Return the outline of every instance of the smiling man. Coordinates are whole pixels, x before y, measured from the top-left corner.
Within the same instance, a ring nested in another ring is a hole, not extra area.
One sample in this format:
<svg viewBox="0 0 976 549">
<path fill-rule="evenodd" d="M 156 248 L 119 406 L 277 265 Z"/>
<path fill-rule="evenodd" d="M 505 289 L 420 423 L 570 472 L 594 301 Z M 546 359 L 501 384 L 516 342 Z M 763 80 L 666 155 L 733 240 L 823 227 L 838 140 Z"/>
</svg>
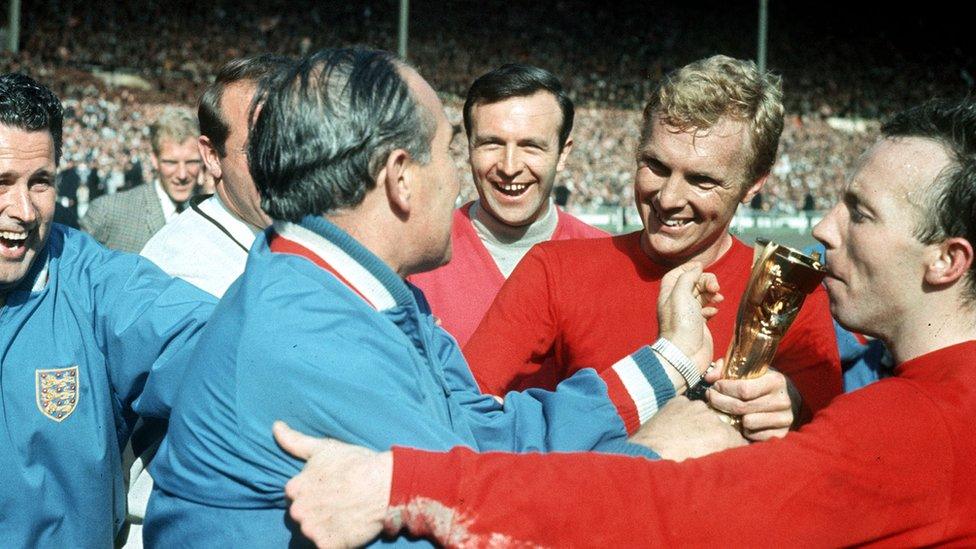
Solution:
<svg viewBox="0 0 976 549">
<path fill-rule="evenodd" d="M 197 141 L 198 133 L 196 123 L 189 114 L 180 109 L 167 108 L 150 128 L 150 137 L 152 149 L 151 161 L 156 173 L 155 182 L 125 191 L 101 197 L 92 202 L 80 224 L 82 229 L 91 234 L 100 242 L 110 248 L 130 252 L 139 252 L 153 235 L 187 206 L 196 189 L 202 166 L 202 161 Z"/>
<path fill-rule="evenodd" d="M 839 202 L 813 231 L 826 248 L 829 272 L 826 282 L 834 315 L 843 326 L 883 339 L 897 364 L 895 375 L 837 398 L 807 426 L 781 440 L 734 449 L 682 463 L 657 462 L 595 455 L 546 455 L 476 454 L 464 449 L 442 454 L 403 449 L 379 454 L 329 441 L 305 439 L 279 426 L 279 439 L 296 454 L 311 458 L 306 473 L 289 484 L 293 515 L 303 521 L 302 529 L 321 544 L 352 544 L 385 528 L 392 534 L 404 530 L 455 545 L 648 546 L 840 547 L 872 545 L 891 547 L 974 546 L 976 535 L 976 367 L 976 102 L 936 102 L 898 114 L 882 128 L 882 139 L 867 152 Z"/>
<path fill-rule="evenodd" d="M 541 243 L 529 252 L 511 275 L 464 350 L 481 389 L 494 395 L 534 387 L 551 388 L 580 368 L 591 367 L 601 371 L 640 346 L 653 342 L 656 334 L 655 313 L 661 278 L 668 270 L 695 260 L 717 276 L 727 299 L 710 322 L 716 358 L 723 356 L 732 337 L 738 300 L 746 288 L 754 251 L 729 234 L 729 225 L 739 204 L 748 202 L 763 186 L 773 163 L 783 125 L 782 94 L 778 77 L 760 73 L 753 63 L 716 55 L 684 67 L 664 77 L 644 110 L 635 179 L 635 197 L 644 230 L 611 238 Z M 841 389 L 840 363 L 825 293 L 821 287 L 808 297 L 794 324 L 781 342 L 773 365 L 797 386 L 805 405 L 800 420 L 826 405 Z M 755 439 L 767 438 L 792 417 L 787 410 L 768 410 L 749 419 L 746 431 Z M 740 385 L 731 393 L 760 402 L 782 390 L 782 377 L 774 372 L 763 381 L 722 383 Z M 709 391 L 712 404 L 732 411 L 743 404 Z"/>
<path fill-rule="evenodd" d="M 54 223 L 56 167 L 62 151 L 62 106 L 52 92 L 22 74 L 0 74 L 0 403 L 0 487 L 0 530 L 6 547 L 111 547 L 126 512 L 120 454 L 138 414 L 165 419 L 182 375 L 182 354 L 192 347 L 215 302 L 211 296 L 165 274 L 147 260 L 105 249 L 85 234 Z"/>
<path fill-rule="evenodd" d="M 554 205 L 551 198 L 554 182 L 572 149 L 573 104 L 556 77 L 544 69 L 520 64 L 507 64 L 478 78 L 469 89 L 463 110 L 472 175 L 480 199 L 455 210 L 452 232 L 453 259 L 450 263 L 433 271 L 412 276 L 409 280 L 423 290 L 442 326 L 463 346 L 472 334 L 507 277 L 534 244 L 550 240 L 607 236 L 603 231 L 589 226 Z"/>
<path fill-rule="evenodd" d="M 193 354 L 163 442 L 151 468 L 155 484 L 147 515 L 146 542 L 156 547 L 219 546 L 244 538 L 253 546 L 283 546 L 304 541 L 286 517 L 285 483 L 301 465 L 277 447 L 270 432 L 274 420 L 282 418 L 301 424 L 302 428 L 383 449 L 397 442 L 442 450 L 461 444 L 482 450 L 549 451 L 589 449 L 654 457 L 654 453 L 627 440 L 637 428 L 657 411 L 656 402 L 677 390 L 667 370 L 646 347 L 622 361 L 619 370 L 579 372 L 555 391 L 508 395 L 504 404 L 479 391 L 454 339 L 436 324 L 421 293 L 403 277 L 438 267 L 451 258 L 450 228 L 459 185 L 449 151 L 453 131 L 436 93 L 416 71 L 385 52 L 359 49 L 325 49 L 303 59 L 259 94 L 262 107 L 250 133 L 247 162 L 272 226 L 254 240 L 243 275 L 228 289 Z M 646 393 L 615 392 L 621 374 L 644 385 Z M 701 403 L 705 419 L 724 425 Z M 709 362 L 702 357 L 692 367 L 703 371 Z M 634 410 L 632 423 L 623 410 Z M 676 348 L 690 347 L 672 339 Z M 730 442 L 743 442 L 736 432 Z"/>
</svg>

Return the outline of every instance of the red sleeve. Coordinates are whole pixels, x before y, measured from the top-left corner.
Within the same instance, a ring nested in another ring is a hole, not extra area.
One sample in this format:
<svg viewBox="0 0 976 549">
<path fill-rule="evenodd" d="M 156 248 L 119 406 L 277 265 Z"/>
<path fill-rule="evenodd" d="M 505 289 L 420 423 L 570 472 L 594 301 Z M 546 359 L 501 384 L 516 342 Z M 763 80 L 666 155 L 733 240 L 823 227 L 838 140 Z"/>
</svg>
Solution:
<svg viewBox="0 0 976 549">
<path fill-rule="evenodd" d="M 472 372 L 482 391 L 489 394 L 503 395 L 510 391 L 530 387 L 554 388 L 560 379 L 553 370 L 551 360 L 546 360 L 551 354 L 558 329 L 552 307 L 550 289 L 555 287 L 546 264 L 547 256 L 539 246 L 535 246 L 524 257 L 502 287 L 488 311 L 463 351 Z"/>
<path fill-rule="evenodd" d="M 934 544 L 945 531 L 954 471 L 948 429 L 933 405 L 907 383 L 893 391 L 846 395 L 801 431 L 779 439 L 680 463 L 598 454 L 479 454 L 460 448 L 444 454 L 395 447 L 390 530 L 406 527 L 413 533 L 432 537 L 445 545 L 644 546 L 793 546 L 798 543 L 822 546 L 843 546 L 885 541 L 892 545 L 913 546 Z"/>
<path fill-rule="evenodd" d="M 803 307 L 778 348 L 773 366 L 791 379 L 803 397 L 802 419 L 808 420 L 813 414 L 826 406 L 835 397 L 843 392 L 842 372 L 839 353 L 833 321 L 829 309 L 829 301 L 824 287 L 819 287 L 805 299 Z"/>
</svg>

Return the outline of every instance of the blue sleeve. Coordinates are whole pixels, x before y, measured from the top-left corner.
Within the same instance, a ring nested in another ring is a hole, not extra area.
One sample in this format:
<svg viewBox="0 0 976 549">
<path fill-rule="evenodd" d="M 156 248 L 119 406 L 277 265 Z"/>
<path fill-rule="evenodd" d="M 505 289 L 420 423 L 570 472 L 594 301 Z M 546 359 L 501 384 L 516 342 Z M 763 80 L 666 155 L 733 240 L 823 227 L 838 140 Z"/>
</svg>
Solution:
<svg viewBox="0 0 976 549">
<path fill-rule="evenodd" d="M 171 278 L 149 261 L 132 254 L 102 250 L 102 257 L 88 264 L 95 314 L 94 320 L 96 335 L 103 348 L 109 375 L 118 403 L 125 409 L 132 409 L 141 415 L 167 418 L 187 365 L 187 358 L 216 303 L 216 298 L 178 279 Z"/>
<path fill-rule="evenodd" d="M 275 317 L 276 335 L 256 334 L 244 338 L 262 342 L 242 348 L 236 375 L 237 425 L 248 446 L 259 453 L 252 458 L 257 462 L 270 461 L 263 467 L 286 476 L 276 480 L 285 481 L 304 465 L 278 449 L 271 432 L 273 421 L 283 420 L 295 429 L 316 437 L 329 437 L 378 450 L 387 450 L 394 444 L 433 450 L 447 450 L 456 446 L 473 447 L 471 440 L 454 431 L 442 388 L 435 383 L 428 367 L 397 338 L 401 334 L 381 332 L 373 325 L 357 322 L 348 314 L 303 314 L 291 320 L 282 316 Z"/>
<path fill-rule="evenodd" d="M 442 329 L 431 326 L 433 343 L 453 400 L 459 405 L 478 442 L 480 451 L 507 451 L 511 452 L 592 451 L 642 456 L 657 459 L 656 454 L 642 446 L 629 443 L 627 430 L 608 392 L 607 384 L 593 369 L 583 369 L 559 384 L 555 391 L 536 389 L 508 393 L 502 403 L 494 396 L 481 393 L 455 341 Z M 658 382 L 666 382 L 673 397 L 673 388 L 659 363 L 654 361 L 659 373 Z M 668 391 L 659 391 L 666 402 Z"/>
</svg>

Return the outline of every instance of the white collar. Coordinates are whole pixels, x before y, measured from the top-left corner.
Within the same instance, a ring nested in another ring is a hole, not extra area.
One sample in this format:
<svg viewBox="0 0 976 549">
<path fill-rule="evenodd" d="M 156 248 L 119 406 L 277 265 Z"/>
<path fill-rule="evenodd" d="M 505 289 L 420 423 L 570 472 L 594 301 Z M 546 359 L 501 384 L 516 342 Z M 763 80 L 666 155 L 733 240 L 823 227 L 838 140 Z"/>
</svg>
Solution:
<svg viewBox="0 0 976 549">
<path fill-rule="evenodd" d="M 390 291 L 378 277 L 338 245 L 326 238 L 298 224 L 276 220 L 273 224 L 274 231 L 282 237 L 300 245 L 305 248 L 331 267 L 339 280 L 359 294 L 377 310 L 381 311 L 397 306 L 397 301 Z"/>
<path fill-rule="evenodd" d="M 154 187 L 158 198 L 161 204 L 162 209 L 165 221 L 168 222 L 177 214 L 176 207 L 173 201 L 165 191 L 162 186 L 161 182 L 157 179 L 154 182 Z"/>
</svg>

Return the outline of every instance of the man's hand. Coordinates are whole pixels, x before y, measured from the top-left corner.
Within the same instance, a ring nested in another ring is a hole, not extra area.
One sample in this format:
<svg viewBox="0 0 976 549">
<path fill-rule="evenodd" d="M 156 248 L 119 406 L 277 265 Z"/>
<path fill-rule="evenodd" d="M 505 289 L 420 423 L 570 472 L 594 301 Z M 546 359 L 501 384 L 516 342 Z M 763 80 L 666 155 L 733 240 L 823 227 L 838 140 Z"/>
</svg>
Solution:
<svg viewBox="0 0 976 549">
<path fill-rule="evenodd" d="M 720 364 L 705 375 L 706 380 L 714 384 L 706 393 L 708 402 L 713 408 L 731 415 L 742 416 L 743 436 L 752 441 L 762 441 L 785 436 L 794 420 L 794 414 L 788 390 L 788 379 L 778 371 L 772 370 L 755 379 L 742 380 L 720 379 L 722 369 Z"/>
<path fill-rule="evenodd" d="M 630 441 L 648 447 L 663 458 L 676 461 L 702 456 L 729 448 L 745 445 L 746 441 L 737 430 L 721 419 L 717 413 L 701 401 L 691 401 L 681 396 L 673 398 L 631 437 Z"/>
<path fill-rule="evenodd" d="M 713 348 L 711 335 L 704 322 L 717 312 L 716 305 L 724 299 L 719 292 L 719 283 L 713 273 L 703 273 L 701 263 L 689 262 L 670 271 L 662 278 L 657 307 L 657 312 L 660 336 L 666 338 L 687 356 L 692 359 L 702 373 L 707 368 L 713 355 Z"/>
<path fill-rule="evenodd" d="M 295 457 L 307 461 L 304 470 L 288 482 L 285 488 L 286 495 L 291 500 L 290 515 L 300 525 L 302 533 L 319 547 L 350 547 L 364 545 L 381 533 L 388 506 L 392 481 L 392 452 L 379 453 L 368 449 L 328 439 L 313 438 L 293 430 L 283 422 L 277 421 L 273 427 L 275 439 L 282 448 Z"/>
</svg>

